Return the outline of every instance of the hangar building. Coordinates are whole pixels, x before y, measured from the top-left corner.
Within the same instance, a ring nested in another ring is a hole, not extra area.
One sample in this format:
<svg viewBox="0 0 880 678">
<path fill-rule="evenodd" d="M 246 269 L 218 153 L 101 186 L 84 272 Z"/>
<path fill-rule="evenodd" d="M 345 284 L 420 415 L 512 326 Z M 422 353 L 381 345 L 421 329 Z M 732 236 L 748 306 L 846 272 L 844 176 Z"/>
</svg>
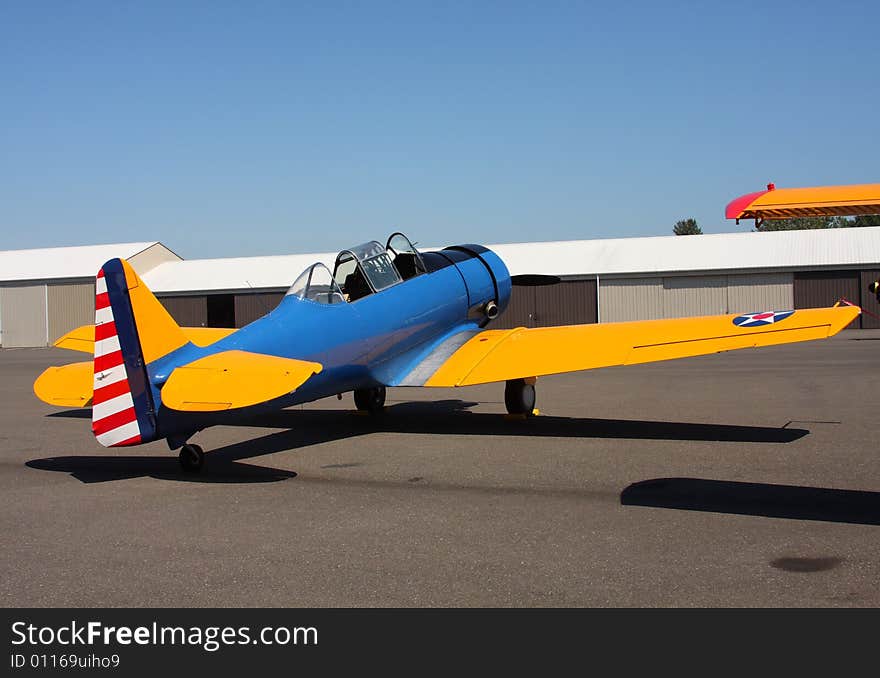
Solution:
<svg viewBox="0 0 880 678">
<path fill-rule="evenodd" d="M 503 245 L 496 248 L 513 273 L 557 274 L 564 280 L 562 285 L 518 289 L 505 322 L 530 326 L 566 324 L 576 322 L 610 322 L 830 306 L 843 297 L 873 313 L 880 313 L 876 298 L 867 291 L 868 284 L 880 276 L 880 227 L 751 232 L 717 234 Z M 880 327 L 877 319 L 865 313 L 855 324 L 865 328 Z"/>
<path fill-rule="evenodd" d="M 107 260 L 116 257 L 127 259 L 139 274 L 144 274 L 163 262 L 181 260 L 178 256 L 159 242 L 139 242 L 118 244 L 7 251 L 0 251 L 0 344 L 4 347 L 27 347 L 48 345 L 70 330 L 82 325 L 94 323 L 95 274 Z"/>
<path fill-rule="evenodd" d="M 534 326 L 621 321 L 828 306 L 843 298 L 879 315 L 877 300 L 867 292 L 868 283 L 880 277 L 880 227 L 793 231 L 756 232 L 489 245 L 506 262 L 512 274 L 539 274 L 559 276 L 562 284 L 539 287 L 515 287 L 510 308 L 492 327 Z M 181 326 L 242 327 L 275 307 L 295 278 L 309 265 L 319 260 L 332 268 L 336 252 L 218 259 L 182 260 L 159 242 L 0 253 L 0 340 L 3 346 L 45 346 L 69 329 L 92 321 L 93 275 L 104 261 L 114 256 L 127 258 Z M 864 313 L 853 327 L 880 328 L 878 318 Z"/>
<path fill-rule="evenodd" d="M 515 287 L 510 308 L 492 327 L 535 326 L 620 321 L 829 306 L 842 297 L 875 313 L 880 313 L 876 299 L 866 291 L 868 283 L 880 276 L 880 227 L 791 231 L 747 232 L 691 236 L 674 236 L 489 245 L 506 262 L 512 274 L 539 274 L 560 276 L 562 284 L 542 287 Z M 275 307 L 297 274 L 318 260 L 333 268 L 336 252 L 275 256 L 176 261 L 160 264 L 143 277 L 182 325 L 242 327 Z M 864 327 L 880 327 L 878 320 L 866 314 L 858 322 Z"/>
</svg>

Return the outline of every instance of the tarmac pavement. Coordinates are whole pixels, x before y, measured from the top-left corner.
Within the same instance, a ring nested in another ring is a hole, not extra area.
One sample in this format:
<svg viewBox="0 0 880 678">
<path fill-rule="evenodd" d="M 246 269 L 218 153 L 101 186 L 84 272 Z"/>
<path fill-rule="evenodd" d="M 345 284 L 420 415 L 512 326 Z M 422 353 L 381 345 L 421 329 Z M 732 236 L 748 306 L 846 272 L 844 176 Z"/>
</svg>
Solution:
<svg viewBox="0 0 880 678">
<path fill-rule="evenodd" d="M 246 426 L 211 428 L 194 438 L 209 454 L 201 475 L 184 474 L 164 442 L 111 451 L 100 447 L 90 432 L 90 410 L 56 410 L 36 400 L 32 381 L 47 365 L 78 361 L 83 356 L 58 349 L 0 350 L 0 527 L 4 539 L 0 571 L 1 606 L 879 606 L 880 593 L 880 464 L 877 427 L 880 386 L 880 331 L 847 331 L 830 340 L 544 378 L 537 383 L 540 416 L 525 422 L 504 417 L 503 384 L 457 389 L 390 389 L 387 412 L 378 418 L 355 414 L 351 394 L 262 417 Z"/>
</svg>

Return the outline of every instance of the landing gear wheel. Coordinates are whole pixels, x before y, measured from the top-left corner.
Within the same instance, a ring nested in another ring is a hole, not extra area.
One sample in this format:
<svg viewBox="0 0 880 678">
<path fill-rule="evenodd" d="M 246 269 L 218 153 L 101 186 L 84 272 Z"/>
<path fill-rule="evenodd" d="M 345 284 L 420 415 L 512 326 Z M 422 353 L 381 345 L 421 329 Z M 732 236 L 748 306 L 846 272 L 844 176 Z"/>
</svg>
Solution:
<svg viewBox="0 0 880 678">
<path fill-rule="evenodd" d="M 205 456 L 203 450 L 199 445 L 192 444 L 188 444 L 183 446 L 179 454 L 179 461 L 183 470 L 190 473 L 196 473 L 200 471 L 204 464 Z"/>
<path fill-rule="evenodd" d="M 505 391 L 505 403 L 508 413 L 513 414 L 529 416 L 533 415 L 536 399 L 535 388 L 533 384 L 529 384 L 523 379 L 515 379 L 506 382 Z"/>
<path fill-rule="evenodd" d="M 383 385 L 377 387 L 362 389 L 358 389 L 354 391 L 354 398 L 355 404 L 358 410 L 367 412 L 371 414 L 375 414 L 383 411 L 386 395 L 386 389 Z"/>
</svg>

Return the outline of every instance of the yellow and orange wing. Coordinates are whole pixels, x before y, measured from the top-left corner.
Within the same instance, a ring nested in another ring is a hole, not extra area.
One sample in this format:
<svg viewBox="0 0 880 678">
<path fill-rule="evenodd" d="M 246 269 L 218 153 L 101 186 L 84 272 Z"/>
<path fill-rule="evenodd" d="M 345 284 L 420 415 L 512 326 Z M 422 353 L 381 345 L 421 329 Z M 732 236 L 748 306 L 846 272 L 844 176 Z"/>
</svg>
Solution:
<svg viewBox="0 0 880 678">
<path fill-rule="evenodd" d="M 798 310 L 788 314 L 771 314 L 767 323 L 760 318 L 750 324 L 735 324 L 734 320 L 746 316 L 729 315 L 646 321 L 503 330 L 487 330 L 473 336 L 454 351 L 420 385 L 432 387 L 449 387 L 473 385 L 605 367 L 661 361 L 745 348 L 751 348 L 826 338 L 839 332 L 858 316 L 860 309 L 851 305 L 831 308 Z"/>
</svg>

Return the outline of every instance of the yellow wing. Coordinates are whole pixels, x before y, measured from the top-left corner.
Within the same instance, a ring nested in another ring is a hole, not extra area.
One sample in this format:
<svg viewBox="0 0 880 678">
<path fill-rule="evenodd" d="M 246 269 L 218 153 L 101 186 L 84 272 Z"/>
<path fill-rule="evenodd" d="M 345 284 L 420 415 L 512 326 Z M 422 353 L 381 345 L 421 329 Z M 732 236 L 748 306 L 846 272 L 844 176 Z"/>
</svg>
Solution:
<svg viewBox="0 0 880 678">
<path fill-rule="evenodd" d="M 94 342 L 95 332 L 94 325 L 84 325 L 70 331 L 55 341 L 53 345 L 56 347 L 93 354 L 94 352 Z"/>
<path fill-rule="evenodd" d="M 90 353 L 94 353 L 94 325 L 83 325 L 67 333 L 54 342 L 55 347 Z M 186 338 L 194 344 L 201 347 L 207 346 L 235 332 L 235 329 L 227 328 L 183 327 L 181 329 Z"/>
<path fill-rule="evenodd" d="M 215 354 L 174 369 L 161 391 L 163 406 L 182 411 L 217 411 L 245 407 L 277 398 L 293 391 L 315 374 L 322 370 L 322 364 L 233 350 Z M 33 389 L 38 398 L 48 404 L 63 407 L 87 407 L 92 405 L 94 369 L 91 360 L 58 367 L 49 367 L 36 379 Z"/>
<path fill-rule="evenodd" d="M 34 392 L 40 400 L 48 404 L 61 407 L 86 407 L 91 405 L 93 394 L 93 386 L 94 370 L 92 361 L 87 361 L 56 367 L 49 367 L 37 378 L 33 386 Z"/>
<path fill-rule="evenodd" d="M 715 316 L 662 320 L 505 330 L 487 330 L 472 337 L 455 350 L 422 385 L 433 387 L 464 386 L 619 365 L 627 365 L 680 358 L 737 349 L 757 347 L 826 338 L 839 332 L 858 316 L 860 309 L 851 305 L 831 308 L 798 310 L 769 324 L 757 326 L 738 326 L 733 322 L 737 315 Z"/>
<path fill-rule="evenodd" d="M 174 369 L 161 390 L 162 404 L 169 408 L 182 411 L 218 411 L 250 406 L 280 397 L 293 391 L 315 374 L 322 370 L 322 364 L 234 350 L 230 350 L 211 355 Z"/>
</svg>

